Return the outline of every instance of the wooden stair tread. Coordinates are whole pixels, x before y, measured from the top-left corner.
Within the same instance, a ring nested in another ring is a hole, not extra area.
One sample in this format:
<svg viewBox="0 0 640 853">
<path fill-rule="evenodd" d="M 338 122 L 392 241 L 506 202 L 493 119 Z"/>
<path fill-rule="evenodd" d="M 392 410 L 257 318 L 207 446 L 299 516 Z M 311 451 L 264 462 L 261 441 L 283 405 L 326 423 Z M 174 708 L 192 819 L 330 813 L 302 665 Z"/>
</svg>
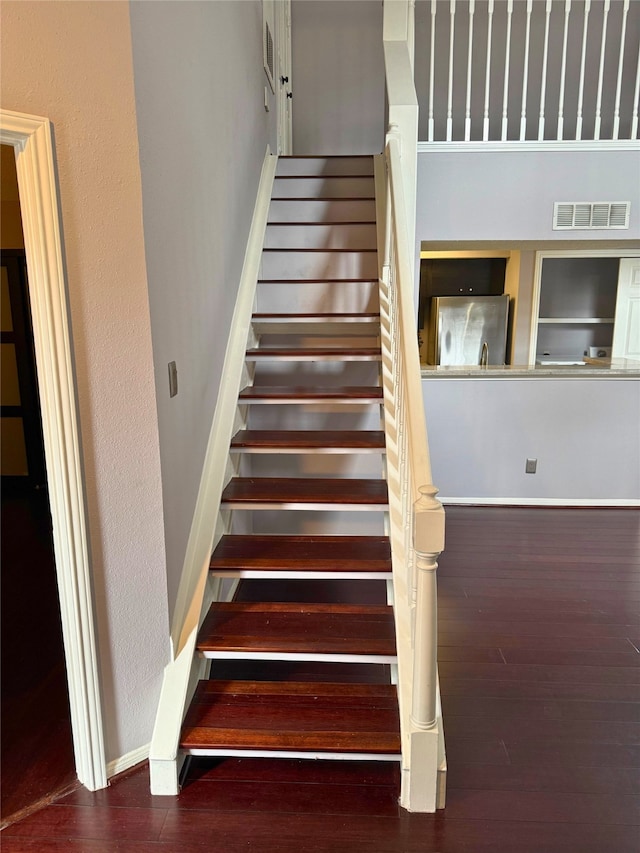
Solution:
<svg viewBox="0 0 640 853">
<path fill-rule="evenodd" d="M 377 248 L 360 248 L 330 247 L 293 247 L 289 248 L 275 247 L 266 247 L 261 250 L 265 253 L 342 253 L 346 254 L 357 253 L 377 253 Z"/>
<path fill-rule="evenodd" d="M 366 220 L 332 220 L 310 221 L 295 220 L 279 221 L 268 221 L 266 226 L 301 226 L 310 227 L 317 226 L 354 225 L 376 225 L 376 219 L 368 219 Z"/>
<path fill-rule="evenodd" d="M 262 347 L 260 348 L 253 348 L 246 351 L 246 358 L 251 360 L 286 359 L 296 360 L 303 359 L 323 359 L 327 358 L 377 360 L 381 360 L 381 348 L 343 347 Z"/>
<path fill-rule="evenodd" d="M 295 448 L 303 449 L 340 448 L 367 449 L 385 449 L 385 437 L 383 431 L 347 430 L 338 431 L 322 430 L 317 431 L 311 430 L 241 430 L 233 438 L 231 442 L 231 448 L 272 448 L 276 449 Z"/>
<path fill-rule="evenodd" d="M 328 201 L 333 202 L 371 201 L 375 201 L 375 196 L 328 196 L 298 197 L 294 196 L 292 197 L 286 196 L 282 197 L 278 196 L 272 196 L 271 201 L 282 202 L 324 202 Z M 362 176 L 365 177 L 373 177 L 371 176 Z"/>
<path fill-rule="evenodd" d="M 304 180 L 311 179 L 315 180 L 336 179 L 351 179 L 355 178 L 360 179 L 374 179 L 374 173 L 357 173 L 355 174 L 335 174 L 331 175 L 323 174 L 291 174 L 284 175 L 280 174 L 276 174 L 274 178 L 276 180 Z"/>
<path fill-rule="evenodd" d="M 391 570 L 390 544 L 387 537 L 345 536 L 296 536 L 274 535 L 226 535 L 221 538 L 212 555 L 210 566 L 212 570 L 226 570 L 238 568 L 272 570 L 293 570 L 302 567 L 308 571 L 374 571 L 387 572 Z"/>
<path fill-rule="evenodd" d="M 377 284 L 378 280 L 371 277 L 362 278 L 354 277 L 330 278 L 289 278 L 279 277 L 277 278 L 262 278 L 257 280 L 257 284 L 329 284 L 366 283 Z"/>
<path fill-rule="evenodd" d="M 200 653 L 233 652 L 248 655 L 261 653 L 359 656 L 368 655 L 394 657 L 396 653 L 393 611 L 390 606 L 361 606 L 330 604 L 301 604 L 286 602 L 238 602 L 226 603 L 214 602 L 201 625 L 196 646 Z"/>
<path fill-rule="evenodd" d="M 382 387 L 376 386 L 342 386 L 330 387 L 308 386 L 254 386 L 245 387 L 239 394 L 240 401 L 253 399 L 284 400 L 344 401 L 372 400 L 381 402 L 383 397 Z"/>
<path fill-rule="evenodd" d="M 370 686 L 357 684 L 244 682 L 240 691 L 237 682 L 222 682 L 220 690 L 215 681 L 200 681 L 183 725 L 180 744 L 181 748 L 203 750 L 209 749 L 282 750 L 398 754 L 400 750 L 399 718 L 395 687 L 391 685 L 378 685 L 374 691 L 365 690 Z"/>
<path fill-rule="evenodd" d="M 322 313 L 261 313 L 257 312 L 252 315 L 252 320 L 281 320 L 302 321 L 306 320 L 311 321 L 320 321 L 324 320 L 332 322 L 340 321 L 349 322 L 358 322 L 377 323 L 381 320 L 379 313 Z"/>
<path fill-rule="evenodd" d="M 371 701 L 374 706 L 377 702 L 382 706 L 389 702 L 397 703 L 397 693 L 395 685 L 384 683 L 377 684 L 360 682 L 356 683 L 340 682 L 300 682 L 274 681 L 224 680 L 211 678 L 200 680 L 191 702 L 207 702 L 213 697 L 229 699 L 237 697 L 244 701 L 262 701 L 267 697 L 273 697 L 275 701 L 295 702 L 309 700 L 331 700 L 336 697 L 347 697 L 354 705 L 364 700 Z"/>
<path fill-rule="evenodd" d="M 222 503 L 238 503 L 250 505 L 257 503 L 289 503 L 337 505 L 376 505 L 384 508 L 388 502 L 387 484 L 385 480 L 338 478 L 276 478 L 238 477 L 232 479 L 222 493 Z"/>
</svg>

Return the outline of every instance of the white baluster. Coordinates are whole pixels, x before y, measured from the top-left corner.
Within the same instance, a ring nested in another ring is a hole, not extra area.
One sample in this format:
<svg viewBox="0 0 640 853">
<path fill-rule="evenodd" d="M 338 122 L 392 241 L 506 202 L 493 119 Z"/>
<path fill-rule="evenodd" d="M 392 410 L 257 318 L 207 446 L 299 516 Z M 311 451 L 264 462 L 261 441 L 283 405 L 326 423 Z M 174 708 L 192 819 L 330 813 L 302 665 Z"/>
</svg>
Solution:
<svg viewBox="0 0 640 853">
<path fill-rule="evenodd" d="M 452 140 L 452 118 L 453 96 L 453 80 L 454 58 L 455 19 L 455 14 L 456 0 L 450 0 L 450 26 L 449 49 L 449 65 L 448 88 L 447 122 L 446 129 L 446 138 L 448 142 Z"/>
<path fill-rule="evenodd" d="M 637 65 L 634 95 L 631 133 L 630 134 L 630 139 L 636 139 L 638 130 L 638 104 L 640 96 L 640 51 L 639 49 Z"/>
<path fill-rule="evenodd" d="M 533 0 L 527 0 L 526 17 L 525 43 L 524 52 L 523 79 L 520 130 L 520 141 L 526 140 L 526 110 L 528 82 L 528 75 L 530 40 L 530 30 L 532 7 Z"/>
<path fill-rule="evenodd" d="M 431 5 L 431 33 L 430 56 L 429 100 L 428 129 L 428 139 L 430 142 L 434 141 L 434 86 L 435 64 L 435 38 L 436 18 L 437 0 L 432 0 Z"/>
<path fill-rule="evenodd" d="M 543 59 L 540 100 L 539 124 L 538 131 L 538 140 L 544 140 L 545 109 L 546 87 L 548 56 L 548 49 L 549 33 L 550 17 L 552 6 L 552 0 L 546 0 L 545 17 L 545 31 L 544 38 Z"/>
<path fill-rule="evenodd" d="M 627 17 L 629 9 L 629 0 L 624 0 L 619 51 L 619 58 L 614 114 L 613 139 L 617 140 L 619 136 L 620 110 L 621 89 L 623 65 L 625 50 L 625 42 Z"/>
<path fill-rule="evenodd" d="M 483 141 L 488 141 L 489 135 L 489 104 L 490 82 L 491 50 L 493 20 L 494 4 L 494 0 L 488 0 L 488 17 L 487 40 L 486 62 L 485 85 L 484 115 L 483 122 Z"/>
<path fill-rule="evenodd" d="M 569 21 L 571 6 L 571 0 L 565 0 L 565 8 L 564 25 L 562 58 L 558 118 L 557 139 L 562 141 L 563 137 L 564 111 L 564 99 L 566 71 L 567 48 Z"/>
<path fill-rule="evenodd" d="M 502 141 L 507 141 L 508 121 L 508 101 L 509 79 L 510 55 L 511 32 L 513 8 L 513 0 L 508 0 L 507 9 L 507 25 L 505 49 L 505 63 L 504 76 L 503 99 L 503 107 L 501 137 Z"/>
<path fill-rule="evenodd" d="M 607 28 L 608 16 L 610 8 L 610 0 L 604 0 L 603 13 L 603 20 L 601 46 L 597 95 L 594 135 L 595 140 L 600 140 L 601 118 L 602 92 L 603 86 L 603 77 L 605 57 Z"/>
<path fill-rule="evenodd" d="M 467 78 L 466 99 L 465 122 L 465 141 L 470 141 L 471 119 L 471 93 L 472 71 L 472 58 L 473 40 L 474 24 L 475 0 L 469 0 L 468 47 Z"/>
<path fill-rule="evenodd" d="M 580 140 L 582 137 L 583 109 L 583 104 L 586 58 L 589 17 L 591 4 L 591 0 L 585 0 L 583 23 L 583 32 L 582 47 L 579 88 L 577 110 L 576 139 Z"/>
</svg>

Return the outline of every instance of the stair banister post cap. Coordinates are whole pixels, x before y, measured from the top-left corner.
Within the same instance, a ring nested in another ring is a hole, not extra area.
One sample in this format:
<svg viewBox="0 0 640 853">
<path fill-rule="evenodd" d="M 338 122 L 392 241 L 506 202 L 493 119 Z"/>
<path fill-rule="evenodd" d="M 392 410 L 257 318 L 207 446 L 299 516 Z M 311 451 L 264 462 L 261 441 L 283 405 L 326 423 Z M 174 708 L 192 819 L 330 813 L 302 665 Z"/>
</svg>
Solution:
<svg viewBox="0 0 640 853">
<path fill-rule="evenodd" d="M 445 522 L 444 508 L 436 496 L 439 490 L 432 484 L 419 486 L 418 490 L 420 497 L 415 501 L 413 509 L 414 515 L 414 549 L 420 554 L 431 554 L 436 555 L 442 552 L 444 548 Z"/>
</svg>

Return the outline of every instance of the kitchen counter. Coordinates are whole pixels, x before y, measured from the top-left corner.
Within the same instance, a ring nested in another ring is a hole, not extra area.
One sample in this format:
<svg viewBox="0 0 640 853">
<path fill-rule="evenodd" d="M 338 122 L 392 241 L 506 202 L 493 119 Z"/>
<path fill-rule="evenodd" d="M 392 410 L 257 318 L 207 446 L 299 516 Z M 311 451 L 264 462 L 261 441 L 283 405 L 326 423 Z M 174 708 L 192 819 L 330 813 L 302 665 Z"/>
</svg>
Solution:
<svg viewBox="0 0 640 853">
<path fill-rule="evenodd" d="M 552 364 L 530 366 L 526 365 L 464 366 L 441 366 L 421 365 L 421 375 L 423 379 L 446 378 L 484 378 L 488 379 L 529 378 L 572 378 L 635 379 L 640 378 L 640 361 L 621 359 L 611 361 L 590 359 L 589 363 L 568 365 Z"/>
</svg>

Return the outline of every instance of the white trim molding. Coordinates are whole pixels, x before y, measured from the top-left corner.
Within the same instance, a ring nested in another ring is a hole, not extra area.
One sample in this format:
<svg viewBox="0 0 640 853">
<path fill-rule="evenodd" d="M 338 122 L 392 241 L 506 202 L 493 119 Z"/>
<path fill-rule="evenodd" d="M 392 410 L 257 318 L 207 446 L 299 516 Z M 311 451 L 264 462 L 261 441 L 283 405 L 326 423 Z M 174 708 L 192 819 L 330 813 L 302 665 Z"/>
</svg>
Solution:
<svg viewBox="0 0 640 853">
<path fill-rule="evenodd" d="M 137 765 L 147 760 L 149 756 L 150 744 L 148 743 L 140 747 L 127 753 L 120 757 L 109 762 L 106 768 L 106 774 L 109 779 L 128 770 Z"/>
<path fill-rule="evenodd" d="M 585 508 L 640 508 L 640 500 L 614 498 L 610 499 L 542 498 L 516 497 L 502 497 L 498 498 L 482 497 L 438 497 L 444 505 L 453 506 L 458 506 L 544 507 Z"/>
<path fill-rule="evenodd" d="M 79 781 L 92 791 L 105 787 L 107 783 L 101 702 L 86 524 L 84 486 L 71 347 L 51 125 L 48 119 L 2 110 L 0 114 L 0 143 L 13 146 L 15 153 L 26 254 L 48 485 L 69 694 L 75 761 Z"/>
<path fill-rule="evenodd" d="M 536 140 L 532 141 L 483 141 L 434 142 L 418 141 L 417 147 L 418 153 L 497 153 L 524 152 L 582 152 L 605 151 L 611 152 L 632 151 L 640 152 L 640 141 L 632 140 L 602 140 L 598 141 L 586 140 L 577 141 Z"/>
</svg>

